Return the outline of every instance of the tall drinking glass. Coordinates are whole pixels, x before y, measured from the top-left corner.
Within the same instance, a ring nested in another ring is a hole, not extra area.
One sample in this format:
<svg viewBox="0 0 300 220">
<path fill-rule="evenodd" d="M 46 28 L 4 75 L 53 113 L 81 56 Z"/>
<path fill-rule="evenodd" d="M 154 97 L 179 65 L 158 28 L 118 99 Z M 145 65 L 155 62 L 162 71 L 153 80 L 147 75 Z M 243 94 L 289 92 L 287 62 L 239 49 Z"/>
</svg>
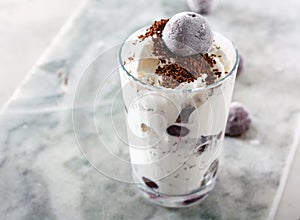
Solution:
<svg viewBox="0 0 300 220">
<path fill-rule="evenodd" d="M 233 44 L 224 37 L 218 34 L 228 42 L 233 52 L 234 65 L 231 70 L 224 78 L 210 85 L 191 89 L 182 89 L 178 88 L 172 89 L 154 86 L 149 82 L 142 81 L 134 77 L 137 65 L 151 71 L 155 59 L 151 57 L 143 57 L 141 53 L 137 53 L 136 44 L 127 39 L 120 50 L 119 56 L 120 64 L 119 70 L 122 86 L 122 91 L 127 119 L 128 144 L 130 148 L 130 155 L 133 177 L 144 196 L 152 202 L 169 207 L 186 207 L 197 203 L 204 199 L 214 187 L 220 162 L 220 153 L 224 137 L 224 132 L 233 91 L 238 63 L 238 53 Z"/>
</svg>

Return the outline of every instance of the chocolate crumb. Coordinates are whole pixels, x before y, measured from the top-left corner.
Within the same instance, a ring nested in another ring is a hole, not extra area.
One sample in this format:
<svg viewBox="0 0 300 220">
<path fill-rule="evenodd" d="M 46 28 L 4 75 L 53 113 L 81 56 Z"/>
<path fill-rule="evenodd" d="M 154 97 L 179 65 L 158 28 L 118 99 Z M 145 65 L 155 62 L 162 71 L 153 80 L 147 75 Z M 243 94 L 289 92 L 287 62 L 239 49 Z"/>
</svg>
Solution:
<svg viewBox="0 0 300 220">
<path fill-rule="evenodd" d="M 187 82 L 192 82 L 196 79 L 195 76 L 188 71 L 177 64 L 167 64 L 162 67 L 158 66 L 155 72 L 157 75 L 161 75 L 162 76 L 162 80 L 161 85 L 167 88 L 176 88 L 180 83 Z"/>
<path fill-rule="evenodd" d="M 215 76 L 216 74 L 218 78 L 220 78 L 222 74 L 222 72 L 215 72 Z"/>
<path fill-rule="evenodd" d="M 138 38 L 142 40 L 144 40 L 146 38 L 151 36 L 162 37 L 162 31 L 164 28 L 166 24 L 169 20 L 170 19 L 162 19 L 159 21 L 155 21 L 151 26 L 151 27 L 147 29 L 145 34 L 144 35 L 140 35 Z"/>
<path fill-rule="evenodd" d="M 128 57 L 129 62 L 130 61 L 133 61 L 135 59 L 132 57 Z"/>
</svg>

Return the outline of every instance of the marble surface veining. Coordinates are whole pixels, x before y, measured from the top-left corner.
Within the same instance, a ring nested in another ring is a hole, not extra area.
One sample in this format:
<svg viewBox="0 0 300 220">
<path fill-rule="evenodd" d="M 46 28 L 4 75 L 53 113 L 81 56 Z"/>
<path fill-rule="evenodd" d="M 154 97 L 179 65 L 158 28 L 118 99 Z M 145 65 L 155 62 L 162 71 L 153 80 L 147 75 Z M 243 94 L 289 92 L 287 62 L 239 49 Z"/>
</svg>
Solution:
<svg viewBox="0 0 300 220">
<path fill-rule="evenodd" d="M 119 109 L 120 99 L 118 88 L 116 55 L 119 43 L 135 30 L 157 19 L 168 17 L 175 13 L 187 10 L 184 1 L 169 1 L 165 0 L 153 1 L 119 1 L 89 0 L 52 49 L 43 63 L 37 66 L 35 72 L 19 91 L 17 95 L 0 117 L 0 207 L 1 219 L 171 219 L 264 219 L 268 218 L 291 144 L 297 121 L 295 120 L 300 111 L 299 94 L 300 78 L 297 54 L 300 48 L 298 41 L 300 31 L 298 27 L 300 1 L 290 0 L 289 4 L 279 0 L 251 1 L 220 1 L 215 11 L 207 17 L 214 29 L 224 34 L 234 41 L 245 59 L 245 71 L 238 77 L 233 99 L 244 103 L 252 113 L 253 122 L 248 133 L 241 138 L 226 138 L 223 153 L 224 157 L 215 189 L 204 202 L 194 207 L 185 209 L 167 209 L 153 205 L 141 198 L 133 184 L 127 183 L 131 181 L 130 170 L 128 163 L 128 149 L 121 140 L 125 135 L 122 113 Z M 105 85 L 101 84 L 109 72 L 112 72 Z M 91 60 L 100 54 L 98 60 L 90 65 Z M 99 93 L 99 87 L 105 88 Z M 97 172 L 95 167 L 104 174 Z"/>
</svg>

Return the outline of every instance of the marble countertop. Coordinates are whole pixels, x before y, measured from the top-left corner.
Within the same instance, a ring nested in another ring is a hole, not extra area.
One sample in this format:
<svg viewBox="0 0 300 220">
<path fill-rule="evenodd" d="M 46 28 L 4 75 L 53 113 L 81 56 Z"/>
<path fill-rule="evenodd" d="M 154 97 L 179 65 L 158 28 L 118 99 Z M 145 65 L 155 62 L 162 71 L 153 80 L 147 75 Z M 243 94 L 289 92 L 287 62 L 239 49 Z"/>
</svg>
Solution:
<svg viewBox="0 0 300 220">
<path fill-rule="evenodd" d="M 128 150 L 120 139 L 124 133 L 122 118 L 118 113 L 118 97 L 112 94 L 118 84 L 116 78 L 107 81 L 106 75 L 114 76 L 117 65 L 116 54 L 119 43 L 135 30 L 159 18 L 169 17 L 173 14 L 187 9 L 184 1 L 114 1 L 91 0 L 86 2 L 69 21 L 53 42 L 5 108 L 0 117 L 0 200 L 1 218 L 6 219 L 262 219 L 273 218 L 280 196 L 286 171 L 285 166 L 291 161 L 297 144 L 295 132 L 299 123 L 300 103 L 296 101 L 299 96 L 300 79 L 297 54 L 299 49 L 298 37 L 300 33 L 298 26 L 300 1 L 290 0 L 288 4 L 280 0 L 250 1 L 220 1 L 214 12 L 207 17 L 214 29 L 224 34 L 234 41 L 245 59 L 245 71 L 237 80 L 233 99 L 244 103 L 253 114 L 253 122 L 249 132 L 241 139 L 226 138 L 224 146 L 224 158 L 216 188 L 204 202 L 197 206 L 186 209 L 168 209 L 152 205 L 140 197 L 133 184 L 123 182 L 130 181 L 130 169 L 120 160 L 112 160 L 110 152 L 122 159 L 128 159 Z M 117 139 L 110 117 L 112 103 L 115 108 L 114 119 L 119 123 Z M 99 96 L 98 90 L 104 80 L 109 82 L 103 97 Z M 105 143 L 110 143 L 111 149 L 107 149 Z M 97 62 L 90 63 L 97 56 Z"/>
<path fill-rule="evenodd" d="M 0 14 L 1 18 L 0 23 L 0 32 L 3 33 L 0 39 L 0 67 L 1 71 L 0 76 L 0 104 L 1 108 L 6 101 L 10 98 L 16 88 L 22 81 L 30 69 L 35 63 L 37 59 L 48 45 L 66 20 L 77 7 L 80 0 L 64 0 L 63 2 L 60 0 L 46 0 L 42 1 L 38 0 L 0 0 Z M 19 65 L 15 65 L 17 59 Z"/>
</svg>

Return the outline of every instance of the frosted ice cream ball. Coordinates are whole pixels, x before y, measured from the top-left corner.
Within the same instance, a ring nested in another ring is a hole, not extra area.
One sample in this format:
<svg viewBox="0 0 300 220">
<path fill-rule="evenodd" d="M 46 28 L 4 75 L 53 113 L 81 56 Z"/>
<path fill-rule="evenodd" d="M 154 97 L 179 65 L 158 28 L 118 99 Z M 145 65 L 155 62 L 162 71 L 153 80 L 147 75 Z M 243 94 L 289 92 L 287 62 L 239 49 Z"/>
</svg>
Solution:
<svg viewBox="0 0 300 220">
<path fill-rule="evenodd" d="M 162 33 L 162 38 L 164 42 L 170 51 L 177 55 L 182 56 L 187 56 L 199 53 L 203 54 L 208 52 L 212 45 L 213 38 L 213 34 L 209 25 L 205 18 L 199 14 L 191 12 L 183 12 L 175 15 L 168 21 Z"/>
<path fill-rule="evenodd" d="M 202 14 L 206 14 L 210 13 L 213 7 L 214 1 L 215 0 L 187 0 L 187 5 L 191 11 Z"/>
</svg>

